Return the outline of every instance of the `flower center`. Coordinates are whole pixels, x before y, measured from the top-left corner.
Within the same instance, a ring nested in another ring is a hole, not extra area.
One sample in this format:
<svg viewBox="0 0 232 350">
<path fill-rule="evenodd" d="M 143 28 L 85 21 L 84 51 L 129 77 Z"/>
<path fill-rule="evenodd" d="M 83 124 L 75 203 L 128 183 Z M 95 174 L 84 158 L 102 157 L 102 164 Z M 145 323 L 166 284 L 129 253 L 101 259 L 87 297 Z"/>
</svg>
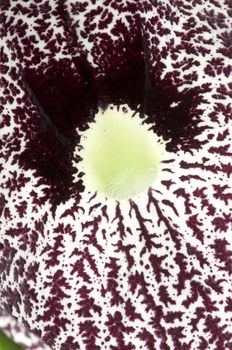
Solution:
<svg viewBox="0 0 232 350">
<path fill-rule="evenodd" d="M 165 148 L 164 143 L 151 131 L 146 126 L 142 124 L 143 120 L 133 111 L 127 106 L 122 106 L 118 108 L 110 106 L 104 111 L 99 111 L 96 116 L 94 122 L 90 124 L 89 129 L 85 131 L 81 134 L 81 151 L 80 153 L 82 160 L 78 166 L 79 170 L 84 172 L 83 182 L 86 188 L 115 199 L 128 199 L 148 189 L 156 179 L 160 165 L 161 155 Z"/>
</svg>

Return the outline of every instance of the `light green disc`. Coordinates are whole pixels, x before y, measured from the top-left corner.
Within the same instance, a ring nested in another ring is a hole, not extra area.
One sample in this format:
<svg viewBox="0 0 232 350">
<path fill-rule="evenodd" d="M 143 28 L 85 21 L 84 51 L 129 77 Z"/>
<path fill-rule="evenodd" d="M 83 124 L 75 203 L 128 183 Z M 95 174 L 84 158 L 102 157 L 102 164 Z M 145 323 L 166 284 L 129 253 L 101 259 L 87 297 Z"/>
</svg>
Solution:
<svg viewBox="0 0 232 350">
<path fill-rule="evenodd" d="M 81 143 L 83 149 L 81 153 L 82 161 L 82 169 L 85 173 L 84 182 L 87 188 L 111 198 L 118 199 L 128 199 L 143 191 L 147 190 L 156 178 L 160 165 L 161 155 L 165 147 L 158 137 L 151 131 L 141 124 L 143 120 L 137 116 L 133 116 L 134 112 L 127 107 L 125 112 L 125 105 L 118 110 L 111 106 L 105 112 L 101 111 L 96 115 L 95 122 L 90 124 L 90 128 L 82 134 Z"/>
</svg>

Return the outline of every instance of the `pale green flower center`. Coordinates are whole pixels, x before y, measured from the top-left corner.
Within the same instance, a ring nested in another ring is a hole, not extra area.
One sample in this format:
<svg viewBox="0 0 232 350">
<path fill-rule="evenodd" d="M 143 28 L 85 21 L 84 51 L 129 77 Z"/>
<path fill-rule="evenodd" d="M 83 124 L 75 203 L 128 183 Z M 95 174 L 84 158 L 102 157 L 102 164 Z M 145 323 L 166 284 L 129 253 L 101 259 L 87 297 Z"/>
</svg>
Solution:
<svg viewBox="0 0 232 350">
<path fill-rule="evenodd" d="M 121 106 L 118 111 L 116 107 L 110 106 L 104 111 L 99 111 L 96 116 L 94 122 L 90 124 L 90 128 L 81 134 L 81 144 L 82 148 L 81 153 L 82 160 L 78 168 L 85 173 L 83 180 L 87 190 L 88 189 L 114 199 L 128 199 L 148 189 L 156 179 L 160 168 L 160 164 L 161 156 L 165 148 L 165 144 L 153 132 L 148 130 L 148 126 L 142 125 L 143 120 L 137 115 L 133 116 L 134 112 L 127 106 Z"/>
</svg>

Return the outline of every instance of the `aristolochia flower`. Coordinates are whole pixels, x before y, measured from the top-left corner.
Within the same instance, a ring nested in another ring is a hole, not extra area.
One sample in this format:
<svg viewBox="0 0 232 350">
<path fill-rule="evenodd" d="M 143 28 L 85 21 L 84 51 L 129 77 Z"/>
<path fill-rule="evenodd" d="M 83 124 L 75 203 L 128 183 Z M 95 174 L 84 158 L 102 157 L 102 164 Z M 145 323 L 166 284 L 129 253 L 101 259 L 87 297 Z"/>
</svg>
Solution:
<svg viewBox="0 0 232 350">
<path fill-rule="evenodd" d="M 232 304 L 231 149 L 231 22 L 232 6 L 230 0 L 155 1 L 138 0 L 60 1 L 31 0 L 27 1 L 2 1 L 1 30 L 2 41 L 1 62 L 1 86 L 0 215 L 0 328 L 27 349 L 82 350 L 224 350 L 232 348 Z"/>
</svg>

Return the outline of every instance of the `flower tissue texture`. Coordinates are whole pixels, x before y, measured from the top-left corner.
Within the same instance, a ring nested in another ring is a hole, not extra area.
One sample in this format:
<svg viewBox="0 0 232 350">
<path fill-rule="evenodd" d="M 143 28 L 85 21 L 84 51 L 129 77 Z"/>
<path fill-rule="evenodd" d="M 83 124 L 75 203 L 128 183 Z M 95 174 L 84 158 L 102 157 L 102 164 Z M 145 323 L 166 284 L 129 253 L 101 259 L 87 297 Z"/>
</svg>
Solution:
<svg viewBox="0 0 232 350">
<path fill-rule="evenodd" d="M 85 350 L 232 350 L 232 271 L 231 182 L 232 50 L 232 0 L 122 0 L 75 0 L 63 1 L 41 0 L 17 1 L 2 0 L 1 5 L 1 47 L 0 211 L 0 327 L 26 349 Z M 122 126 L 103 120 L 111 107 Z M 128 126 L 129 120 L 139 125 L 134 133 Z M 142 127 L 154 142 L 146 143 Z M 90 153 L 86 152 L 89 139 L 93 141 Z M 23 337 L 16 339 L 21 326 Z"/>
</svg>

